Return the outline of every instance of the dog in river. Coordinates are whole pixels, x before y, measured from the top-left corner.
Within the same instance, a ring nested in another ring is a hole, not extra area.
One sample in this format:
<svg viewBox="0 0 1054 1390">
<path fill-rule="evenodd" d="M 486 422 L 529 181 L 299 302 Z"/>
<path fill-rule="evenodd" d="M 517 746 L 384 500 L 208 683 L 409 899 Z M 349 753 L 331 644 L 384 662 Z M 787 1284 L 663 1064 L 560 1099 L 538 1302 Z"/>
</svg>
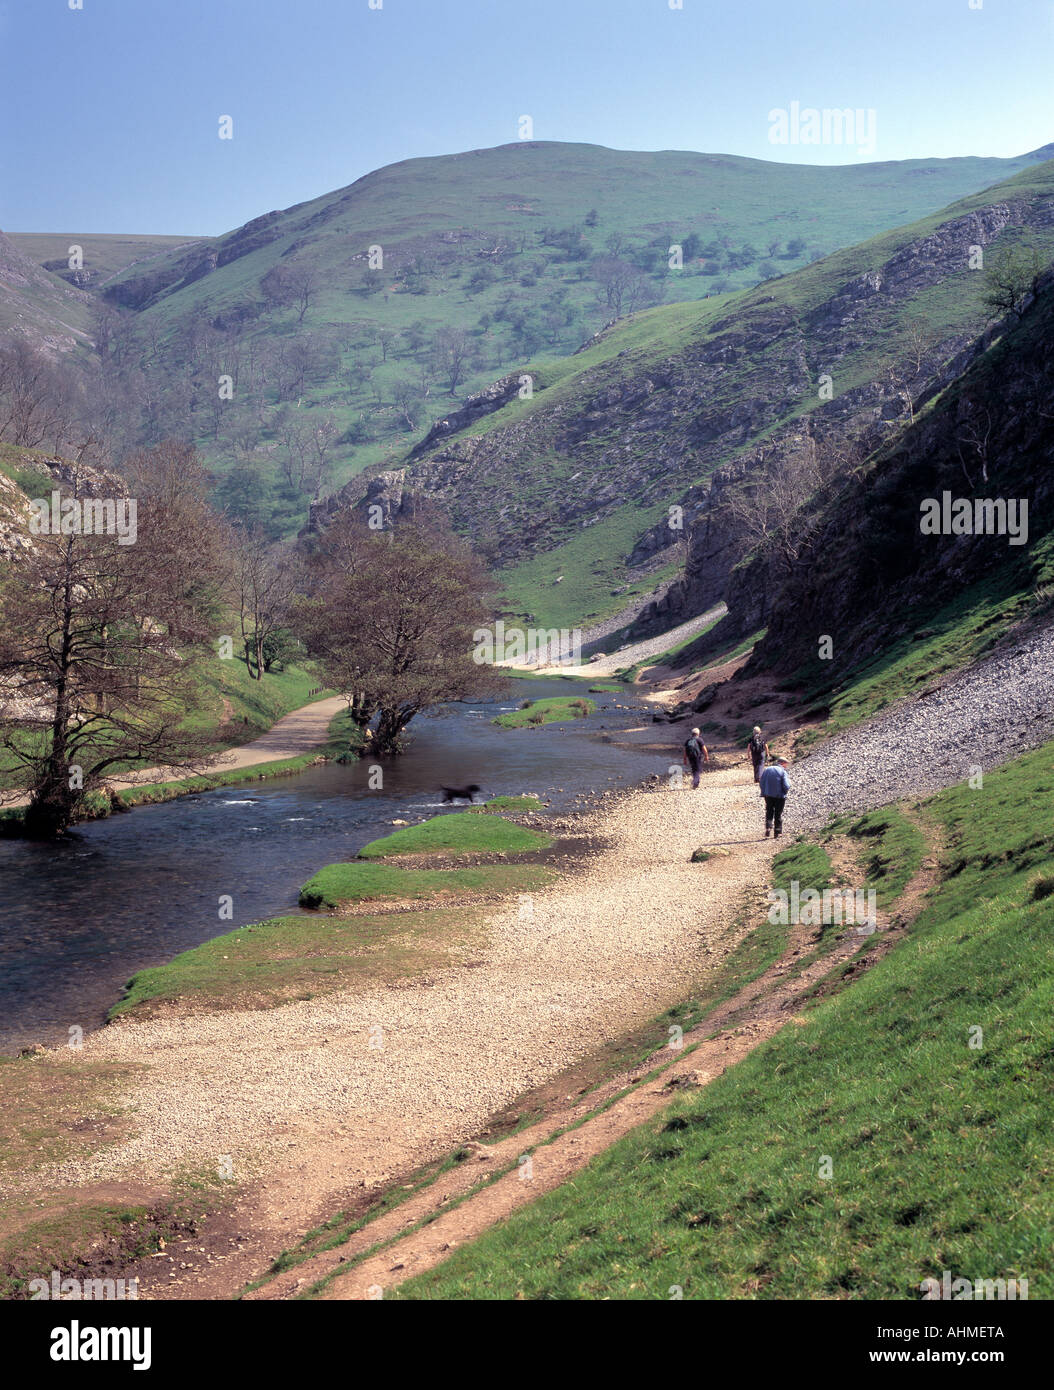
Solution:
<svg viewBox="0 0 1054 1390">
<path fill-rule="evenodd" d="M 443 804 L 449 804 L 461 799 L 474 804 L 474 796 L 482 789 L 476 784 L 471 784 L 465 787 L 455 788 L 445 786 L 441 788 Z"/>
</svg>

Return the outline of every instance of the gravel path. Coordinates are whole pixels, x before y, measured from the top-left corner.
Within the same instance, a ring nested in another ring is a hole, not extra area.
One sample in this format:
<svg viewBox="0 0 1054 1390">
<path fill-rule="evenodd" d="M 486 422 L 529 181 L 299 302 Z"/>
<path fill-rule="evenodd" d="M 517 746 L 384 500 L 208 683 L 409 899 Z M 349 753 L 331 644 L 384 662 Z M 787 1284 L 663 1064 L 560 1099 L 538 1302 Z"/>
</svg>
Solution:
<svg viewBox="0 0 1054 1390">
<path fill-rule="evenodd" d="M 597 660 L 590 659 L 577 666 L 568 665 L 531 668 L 533 674 L 576 674 L 603 677 L 647 659 L 660 656 L 679 644 L 694 636 L 709 624 L 722 616 L 727 611 L 724 604 L 720 603 L 706 612 L 655 637 L 630 644 Z"/>
<path fill-rule="evenodd" d="M 345 699 L 337 695 L 300 708 L 280 718 L 269 730 L 256 740 L 225 751 L 203 769 L 206 775 L 210 772 L 226 772 L 301 756 L 326 743 L 329 723 L 347 706 Z M 193 775 L 184 768 L 157 767 L 139 770 L 126 779 L 107 780 L 107 785 L 119 790 L 184 778 Z M 0 806 L 17 807 L 28 804 L 29 797 L 14 792 L 7 797 L 0 795 Z"/>
<path fill-rule="evenodd" d="M 668 789 L 636 794 L 615 804 L 602 823 L 605 844 L 569 878 L 533 895 L 531 913 L 523 918 L 520 903 L 504 906 L 492 916 L 490 944 L 478 969 L 454 968 L 408 986 L 334 995 L 266 1011 L 231 1012 L 181 1019 L 123 1020 L 84 1039 L 83 1057 L 146 1063 L 148 1069 L 129 1096 L 135 1133 L 87 1161 L 70 1161 L 45 1175 L 61 1183 L 159 1175 L 184 1162 L 214 1167 L 222 1154 L 232 1155 L 235 1178 L 292 1161 L 286 1149 L 306 1136 L 330 1139 L 327 1168 L 334 1166 L 334 1143 L 340 1150 L 339 1172 L 304 1171 L 299 1181 L 320 1197 L 331 1179 L 378 1182 L 405 1165 L 445 1152 L 525 1091 L 546 1080 L 611 1037 L 664 1010 L 736 944 L 727 929 L 743 889 L 764 879 L 763 863 L 773 845 L 760 839 L 757 793 L 740 768 L 708 775 L 699 791 Z M 694 847 L 711 841 L 728 843 L 731 854 L 698 866 L 687 862 Z M 371 1029 L 383 1028 L 383 1050 L 370 1047 Z"/>
<path fill-rule="evenodd" d="M 833 813 L 864 810 L 900 799 L 920 797 L 969 778 L 979 767 L 983 773 L 1050 739 L 1054 731 L 1054 632 L 1054 625 L 987 659 L 923 697 L 901 701 L 893 708 L 832 738 L 790 770 L 792 787 L 787 824 L 789 830 L 824 822 Z"/>
</svg>

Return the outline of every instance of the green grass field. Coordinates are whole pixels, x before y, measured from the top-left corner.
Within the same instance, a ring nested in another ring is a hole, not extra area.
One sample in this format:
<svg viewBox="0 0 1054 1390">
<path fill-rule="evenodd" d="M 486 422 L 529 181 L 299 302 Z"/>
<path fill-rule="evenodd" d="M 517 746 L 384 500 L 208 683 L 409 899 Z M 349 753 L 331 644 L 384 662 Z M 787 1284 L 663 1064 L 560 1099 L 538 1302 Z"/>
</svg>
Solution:
<svg viewBox="0 0 1054 1390">
<path fill-rule="evenodd" d="M 369 843 L 359 851 L 359 858 L 370 859 L 414 854 L 521 853 L 547 848 L 552 842 L 550 836 L 517 825 L 498 816 L 482 816 L 469 811 L 436 816 L 416 826 L 407 827 Z"/>
<path fill-rule="evenodd" d="M 125 997 L 110 1010 L 109 1017 L 155 1009 L 159 1005 L 178 1005 L 181 1012 L 208 1012 L 227 1009 L 265 1009 L 295 1000 L 306 1000 L 336 991 L 381 984 L 452 963 L 449 951 L 471 939 L 476 929 L 475 914 L 465 909 L 430 908 L 422 911 L 391 912 L 342 918 L 311 915 L 278 917 L 237 929 L 182 953 L 166 964 L 137 972 L 129 982 Z"/>
<path fill-rule="evenodd" d="M 1054 923 L 1054 833 L 1035 808 L 1048 793 L 1053 742 L 985 777 L 983 790 L 961 785 L 929 799 L 922 809 L 945 833 L 941 882 L 904 940 L 852 986 L 806 1010 L 804 1026 L 788 1027 L 720 1078 L 614 1146 L 581 1174 L 391 1295 L 398 1298 L 495 1299 L 669 1299 L 679 1289 L 686 1298 L 918 1299 L 920 1281 L 949 1269 L 957 1278 L 1028 1278 L 1030 1299 L 1054 1295 L 1050 1233 L 1054 1212 L 1048 1161 L 1054 1137 L 1054 959 L 1048 946 Z M 891 903 L 904 874 L 893 852 L 872 870 Z"/>
<path fill-rule="evenodd" d="M 451 895 L 495 895 L 538 888 L 551 877 L 550 872 L 538 866 L 499 864 L 459 869 L 419 870 L 380 863 L 355 861 L 328 865 L 311 877 L 300 890 L 299 900 L 301 907 L 334 909 L 346 904 L 390 900 L 429 900 Z"/>
<path fill-rule="evenodd" d="M 596 711 L 596 702 L 584 697 L 551 697 L 526 701 L 521 709 L 494 717 L 491 722 L 503 728 L 514 729 L 538 727 L 555 722 L 565 722 L 587 717 Z"/>
</svg>

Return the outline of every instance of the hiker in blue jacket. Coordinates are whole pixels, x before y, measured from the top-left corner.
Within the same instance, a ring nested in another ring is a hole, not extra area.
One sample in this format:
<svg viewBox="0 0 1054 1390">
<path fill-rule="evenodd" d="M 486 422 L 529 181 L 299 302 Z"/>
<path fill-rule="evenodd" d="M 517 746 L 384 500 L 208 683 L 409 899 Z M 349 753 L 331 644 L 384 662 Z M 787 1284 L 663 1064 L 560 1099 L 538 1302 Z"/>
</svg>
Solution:
<svg viewBox="0 0 1054 1390">
<path fill-rule="evenodd" d="M 781 755 L 762 771 L 760 778 L 760 794 L 764 797 L 766 819 L 765 838 L 769 838 L 770 828 L 775 839 L 781 835 L 783 810 L 790 786 L 786 771 L 788 760 L 785 756 Z"/>
</svg>

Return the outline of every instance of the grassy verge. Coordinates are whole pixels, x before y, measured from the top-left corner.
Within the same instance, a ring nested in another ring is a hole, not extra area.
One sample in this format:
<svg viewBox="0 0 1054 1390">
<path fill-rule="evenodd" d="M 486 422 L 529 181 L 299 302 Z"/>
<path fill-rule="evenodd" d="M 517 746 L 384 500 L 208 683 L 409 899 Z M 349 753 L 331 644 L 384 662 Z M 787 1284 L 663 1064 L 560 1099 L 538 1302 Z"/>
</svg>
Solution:
<svg viewBox="0 0 1054 1390">
<path fill-rule="evenodd" d="M 390 835 L 369 843 L 359 851 L 359 858 L 370 859 L 401 855 L 437 853 L 521 853 L 547 848 L 552 842 L 548 835 L 522 827 L 497 816 L 490 817 L 471 812 L 461 812 L 436 816 L 418 825 L 399 830 Z"/>
<path fill-rule="evenodd" d="M 676 1285 L 690 1298 L 917 1298 L 920 1281 L 944 1271 L 974 1279 L 1028 1278 L 1031 1298 L 1054 1294 L 1049 1232 L 1054 1216 L 1048 1157 L 1054 1140 L 1054 963 L 1048 946 L 1054 923 L 1054 833 L 1034 812 L 1048 785 L 1053 743 L 987 776 L 982 791 L 959 785 L 924 803 L 946 832 L 942 881 L 905 940 L 851 987 L 808 1010 L 801 1026 L 784 1030 L 701 1092 L 674 1105 L 659 1124 L 642 1127 L 603 1155 L 570 1185 L 545 1197 L 392 1295 L 404 1298 L 662 1298 Z M 897 864 L 892 859 L 880 876 L 887 881 Z"/>
<path fill-rule="evenodd" d="M 188 1230 L 202 1207 L 201 1188 L 182 1181 L 168 1191 L 127 1183 L 119 1195 L 97 1189 L 64 1188 L 52 1193 L 45 1186 L 6 1194 L 0 1221 L 0 1300 L 29 1298 L 29 1280 L 59 1271 L 63 1278 L 107 1278 L 138 1258 L 154 1253 L 163 1239 Z M 45 1166 L 92 1155 L 125 1136 L 129 1122 L 121 1103 L 122 1092 L 141 1067 L 97 1062 L 75 1051 L 61 1051 L 17 1058 L 0 1058 L 0 1174 L 5 1180 L 22 1182 Z"/>
<path fill-rule="evenodd" d="M 520 796 L 497 796 L 476 808 L 476 813 L 489 814 L 499 814 L 504 812 L 519 813 L 526 813 L 537 812 L 543 809 L 543 804 L 538 796 L 531 794 L 527 794 Z"/>
<path fill-rule="evenodd" d="M 1009 581 L 1004 578 L 972 586 L 939 612 L 917 618 L 913 631 L 886 647 L 881 654 L 851 674 L 847 685 L 831 691 L 829 680 L 813 684 L 806 699 L 814 702 L 815 711 L 826 716 L 824 723 L 801 734 L 798 745 L 802 750 L 922 690 L 944 676 L 958 672 L 988 652 L 1034 605 L 1033 595 L 1026 590 L 1007 592 Z M 814 669 L 797 673 L 804 684 L 817 674 Z"/>
<path fill-rule="evenodd" d="M 458 869 L 418 870 L 374 862 L 350 862 L 329 865 L 317 872 L 300 890 L 299 903 L 304 908 L 337 908 L 344 904 L 368 901 L 436 899 L 453 894 L 493 895 L 538 888 L 552 876 L 538 866 L 498 864 Z"/>
<path fill-rule="evenodd" d="M 58 1270 L 62 1279 L 75 1278 L 82 1282 L 111 1278 L 137 1261 L 151 1256 L 178 1238 L 194 1235 L 207 1206 L 216 1205 L 200 1192 L 182 1190 L 146 1203 L 78 1201 L 30 1224 L 0 1242 L 0 1300 L 24 1300 L 36 1296 L 29 1283 L 34 1277 L 51 1281 L 52 1270 Z M 94 1297 L 113 1297 L 104 1291 Z"/>
<path fill-rule="evenodd" d="M 109 1011 L 110 1020 L 135 1010 L 139 1015 L 155 1012 L 159 1006 L 177 1006 L 183 1014 L 235 1009 L 267 1009 L 289 1002 L 408 977 L 453 963 L 457 951 L 478 940 L 478 915 L 468 910 L 433 909 L 420 911 L 388 912 L 349 917 L 283 916 L 242 927 L 182 953 L 166 964 L 138 972 L 129 982 L 126 997 Z"/>
<path fill-rule="evenodd" d="M 582 697 L 552 697 L 525 701 L 520 709 L 496 717 L 490 722 L 503 728 L 519 728 L 539 726 L 554 722 L 568 721 L 586 717 L 596 711 L 596 702 Z"/>
</svg>

